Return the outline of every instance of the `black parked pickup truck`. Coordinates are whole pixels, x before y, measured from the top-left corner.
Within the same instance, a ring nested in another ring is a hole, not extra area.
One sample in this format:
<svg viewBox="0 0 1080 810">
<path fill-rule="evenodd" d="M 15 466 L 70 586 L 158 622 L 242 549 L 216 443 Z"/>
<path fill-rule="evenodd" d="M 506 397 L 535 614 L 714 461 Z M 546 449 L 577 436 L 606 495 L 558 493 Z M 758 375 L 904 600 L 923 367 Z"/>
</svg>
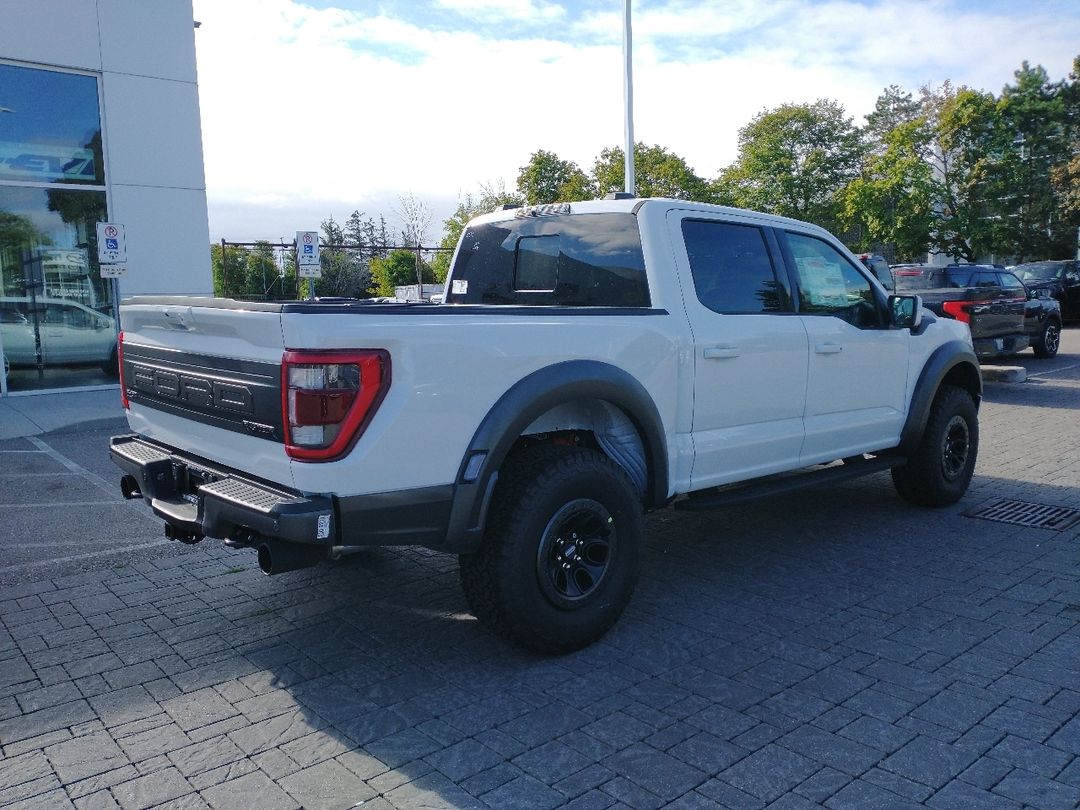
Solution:
<svg viewBox="0 0 1080 810">
<path fill-rule="evenodd" d="M 950 265 L 942 267 L 923 265 L 904 265 L 892 269 L 896 292 L 917 292 L 926 307 L 939 316 L 959 320 L 969 325 L 978 359 L 986 360 L 1018 353 L 1031 346 L 1037 358 L 1055 357 L 1059 348 L 1062 319 L 1060 304 L 1042 290 L 1027 288 L 1016 275 L 1002 268 L 986 265 Z"/>
</svg>

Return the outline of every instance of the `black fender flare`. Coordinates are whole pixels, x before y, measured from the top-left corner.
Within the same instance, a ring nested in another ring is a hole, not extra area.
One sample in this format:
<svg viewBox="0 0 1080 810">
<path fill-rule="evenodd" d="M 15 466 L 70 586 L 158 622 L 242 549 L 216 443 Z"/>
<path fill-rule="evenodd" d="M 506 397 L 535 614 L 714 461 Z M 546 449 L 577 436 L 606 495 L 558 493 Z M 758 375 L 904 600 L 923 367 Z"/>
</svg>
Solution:
<svg viewBox="0 0 1080 810">
<path fill-rule="evenodd" d="M 479 545 L 490 500 L 503 462 L 524 430 L 541 415 L 560 404 L 589 399 L 605 400 L 624 411 L 640 434 L 645 449 L 648 472 L 644 505 L 648 508 L 660 507 L 667 502 L 668 480 L 667 442 L 663 424 L 652 398 L 642 384 L 627 372 L 601 361 L 574 360 L 555 364 L 533 372 L 514 384 L 492 407 L 477 429 L 462 460 L 455 482 L 445 546 L 445 550 L 467 553 L 475 550 Z"/>
<path fill-rule="evenodd" d="M 955 381 L 971 392 L 977 409 L 981 403 L 982 383 L 979 364 L 972 348 L 961 340 L 947 342 L 939 347 L 930 355 L 921 372 L 915 388 L 897 452 L 902 455 L 910 455 L 918 447 L 923 435 L 933 401 L 942 383 L 948 378 Z"/>
</svg>

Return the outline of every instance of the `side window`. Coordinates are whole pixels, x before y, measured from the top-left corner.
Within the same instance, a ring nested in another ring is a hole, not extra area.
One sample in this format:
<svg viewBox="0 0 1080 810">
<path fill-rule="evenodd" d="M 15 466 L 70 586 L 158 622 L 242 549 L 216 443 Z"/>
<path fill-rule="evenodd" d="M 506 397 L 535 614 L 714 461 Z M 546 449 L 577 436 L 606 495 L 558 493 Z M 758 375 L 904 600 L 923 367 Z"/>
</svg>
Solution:
<svg viewBox="0 0 1080 810">
<path fill-rule="evenodd" d="M 716 312 L 726 314 L 754 314 L 790 311 L 787 293 L 777 280 L 762 230 L 756 227 L 715 221 L 683 220 L 682 229 L 697 296 L 703 305 Z"/>
<path fill-rule="evenodd" d="M 832 316 L 840 318 L 859 328 L 874 328 L 882 325 L 881 314 L 870 283 L 851 262 L 831 245 L 818 238 L 786 231 L 785 235 L 794 261 L 799 290 L 799 309 L 802 314 Z"/>
<path fill-rule="evenodd" d="M 1002 285 L 996 273 L 982 272 L 974 273 L 969 286 L 981 288 L 1000 288 Z"/>
<path fill-rule="evenodd" d="M 1006 291 L 1014 296 L 1024 296 L 1025 292 L 1025 288 L 1018 278 L 1011 273 L 1000 273 L 1001 285 Z"/>
</svg>

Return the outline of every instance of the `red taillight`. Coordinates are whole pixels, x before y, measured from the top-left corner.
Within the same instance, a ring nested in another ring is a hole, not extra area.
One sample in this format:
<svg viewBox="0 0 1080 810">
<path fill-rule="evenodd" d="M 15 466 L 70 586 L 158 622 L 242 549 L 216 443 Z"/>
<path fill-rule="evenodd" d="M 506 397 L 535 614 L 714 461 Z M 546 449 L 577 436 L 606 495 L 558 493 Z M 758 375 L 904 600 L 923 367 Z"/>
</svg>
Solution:
<svg viewBox="0 0 1080 810">
<path fill-rule="evenodd" d="M 117 357 L 119 381 L 122 407 L 129 410 L 129 402 L 124 377 L 123 347 L 124 339 L 124 333 L 121 329 L 118 334 L 117 351 Z"/>
<path fill-rule="evenodd" d="M 282 363 L 282 412 L 286 452 L 290 457 L 305 461 L 330 461 L 345 455 L 363 432 L 385 394 L 390 382 L 390 356 L 385 350 L 337 350 L 333 351 L 285 351 Z"/>
<path fill-rule="evenodd" d="M 959 321 L 970 324 L 971 316 L 971 303 L 959 301 L 947 301 L 942 304 L 943 311 L 951 317 Z"/>
</svg>

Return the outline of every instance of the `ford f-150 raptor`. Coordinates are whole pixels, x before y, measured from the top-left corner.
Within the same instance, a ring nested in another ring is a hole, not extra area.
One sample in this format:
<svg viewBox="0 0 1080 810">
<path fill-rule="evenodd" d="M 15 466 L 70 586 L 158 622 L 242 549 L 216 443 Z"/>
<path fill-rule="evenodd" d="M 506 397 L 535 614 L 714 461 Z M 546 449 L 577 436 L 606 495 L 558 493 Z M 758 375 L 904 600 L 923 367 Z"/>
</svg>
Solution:
<svg viewBox="0 0 1080 810">
<path fill-rule="evenodd" d="M 347 546 L 415 544 L 458 554 L 466 601 L 483 624 L 516 643 L 553 653 L 580 648 L 601 636 L 616 621 L 634 590 L 642 549 L 645 512 L 667 506 L 696 510 L 887 469 L 904 499 L 931 507 L 953 503 L 966 492 L 976 462 L 981 381 L 968 326 L 924 311 L 916 295 L 891 295 L 839 241 L 815 225 L 758 213 L 683 201 L 615 197 L 608 200 L 500 210 L 469 222 L 454 253 L 443 304 L 375 304 L 341 300 L 259 303 L 207 298 L 138 297 L 122 304 L 121 391 L 132 432 L 110 442 L 125 496 L 145 499 L 178 541 L 221 538 L 232 547 L 253 547 L 266 574 L 312 565 Z"/>
</svg>

